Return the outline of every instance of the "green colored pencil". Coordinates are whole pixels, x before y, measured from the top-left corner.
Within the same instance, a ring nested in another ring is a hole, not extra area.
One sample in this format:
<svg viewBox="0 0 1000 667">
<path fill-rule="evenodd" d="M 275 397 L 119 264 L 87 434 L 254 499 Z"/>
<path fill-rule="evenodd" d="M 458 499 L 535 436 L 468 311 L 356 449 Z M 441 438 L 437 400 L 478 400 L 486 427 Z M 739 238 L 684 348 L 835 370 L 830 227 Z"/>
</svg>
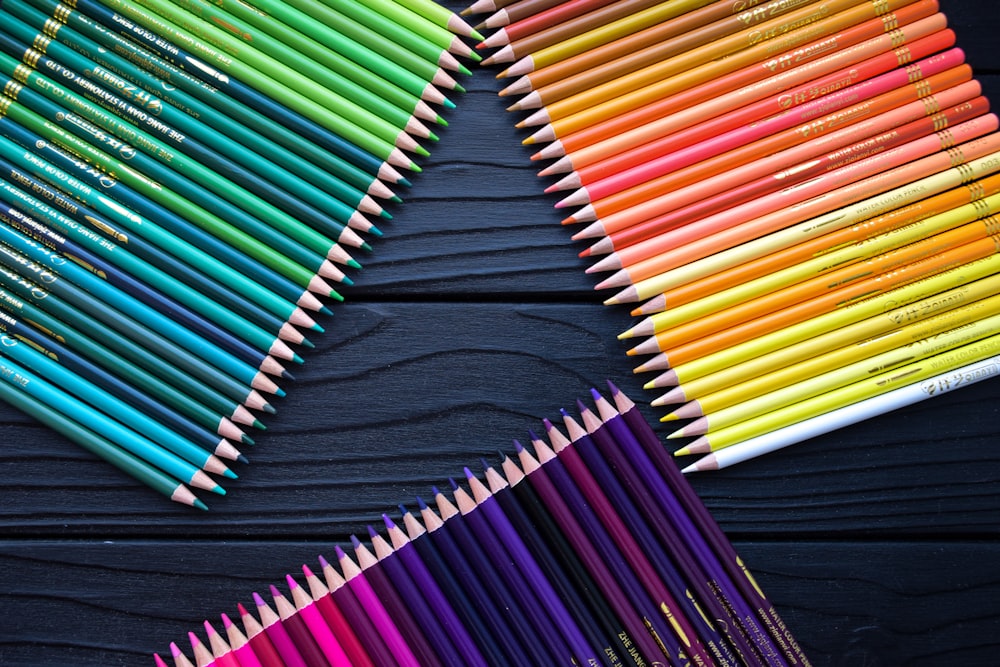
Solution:
<svg viewBox="0 0 1000 667">
<path fill-rule="evenodd" d="M 407 167 L 413 162 L 401 152 L 400 148 L 425 156 L 430 154 L 399 128 L 395 128 L 289 67 L 251 48 L 245 48 L 239 52 L 239 58 L 232 58 L 210 44 L 226 44 L 227 51 L 235 40 L 173 4 L 156 0 L 138 0 L 129 4 L 117 0 L 101 1 L 129 16 L 130 6 L 139 5 L 154 13 L 159 21 L 156 31 L 206 60 L 212 66 L 241 80 L 365 150 L 392 164 Z M 212 42 L 208 43 L 185 26 L 195 27 Z"/>
<path fill-rule="evenodd" d="M 204 510 L 209 508 L 199 499 L 182 483 L 104 438 L 85 428 L 56 409 L 25 392 L 19 385 L 19 377 L 13 374 L 9 380 L 0 383 L 0 398 L 6 402 L 126 473 L 155 491 L 177 502 Z"/>
</svg>

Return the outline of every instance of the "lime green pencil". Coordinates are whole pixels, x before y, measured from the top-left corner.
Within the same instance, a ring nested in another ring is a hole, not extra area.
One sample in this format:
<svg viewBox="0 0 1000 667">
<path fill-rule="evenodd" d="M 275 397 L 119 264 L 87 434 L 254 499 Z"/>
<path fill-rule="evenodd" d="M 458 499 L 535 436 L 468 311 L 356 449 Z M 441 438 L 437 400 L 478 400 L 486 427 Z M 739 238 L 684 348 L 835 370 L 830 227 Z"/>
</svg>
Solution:
<svg viewBox="0 0 1000 667">
<path fill-rule="evenodd" d="M 206 60 L 210 65 L 235 77 L 286 105 L 367 151 L 390 163 L 408 167 L 412 160 L 399 152 L 399 148 L 425 156 L 430 154 L 400 128 L 396 128 L 282 63 L 254 49 L 245 47 L 239 51 L 239 58 L 235 58 L 210 45 L 182 25 L 202 26 L 201 32 L 215 43 L 225 44 L 227 49 L 235 40 L 173 4 L 159 0 L 140 0 L 135 3 L 124 3 L 119 0 L 102 0 L 107 4 L 126 14 L 129 4 L 138 4 L 156 14 L 161 23 L 153 28 L 161 34 L 169 34 L 171 39 Z"/>
</svg>

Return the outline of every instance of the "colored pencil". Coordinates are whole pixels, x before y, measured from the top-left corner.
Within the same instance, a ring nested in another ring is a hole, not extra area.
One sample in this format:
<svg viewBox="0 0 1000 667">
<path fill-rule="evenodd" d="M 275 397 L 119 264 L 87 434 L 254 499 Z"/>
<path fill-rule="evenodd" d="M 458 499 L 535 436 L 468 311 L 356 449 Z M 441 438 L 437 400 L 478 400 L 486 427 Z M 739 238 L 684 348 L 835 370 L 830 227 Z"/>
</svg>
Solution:
<svg viewBox="0 0 1000 667">
<path fill-rule="evenodd" d="M 263 664 L 254 651 L 252 646 L 246 636 L 230 618 L 227 614 L 223 613 L 220 615 L 228 642 L 239 663 L 240 667 L 263 667 Z"/>
<path fill-rule="evenodd" d="M 881 216 L 886 216 L 889 223 L 895 218 L 893 212 L 900 210 L 905 221 L 912 222 L 920 218 L 906 218 L 907 213 L 916 216 L 931 215 L 947 210 L 952 206 L 949 202 L 969 203 L 980 197 L 980 186 L 975 180 L 993 174 L 998 167 L 994 154 L 972 160 L 958 167 L 917 179 L 800 223 L 719 252 L 710 259 L 706 257 L 684 264 L 684 277 L 679 277 L 679 271 L 667 269 L 624 290 L 614 297 L 630 300 L 649 297 L 675 286 L 787 248 L 799 243 Z"/>
<path fill-rule="evenodd" d="M 214 665 L 218 667 L 242 667 L 232 648 L 207 620 L 202 623 L 209 641 L 209 646 Z"/>
<path fill-rule="evenodd" d="M 344 577 L 323 556 L 319 556 L 319 562 L 331 597 L 359 639 L 363 642 L 365 650 L 370 660 L 376 664 L 392 664 L 395 658 L 379 629 L 352 588 L 348 586 Z"/>
<path fill-rule="evenodd" d="M 683 469 L 685 473 L 722 469 L 868 419 L 891 412 L 978 382 L 994 378 L 1000 373 L 1000 357 L 993 356 L 932 377 L 916 383 L 910 384 L 769 432 L 730 446 L 700 458 Z"/>
<path fill-rule="evenodd" d="M 263 667 L 283 667 L 284 663 L 271 640 L 260 623 L 241 603 L 237 603 L 237 609 L 244 627 L 246 636 L 255 656 L 259 659 Z"/>
<path fill-rule="evenodd" d="M 312 572 L 308 565 L 303 564 L 302 569 L 309 591 L 309 595 L 316 608 L 353 665 L 369 666 L 374 665 L 359 637 L 343 612 L 333 600 L 330 589 Z M 297 592 L 293 590 L 293 594 L 301 596 L 301 592 Z"/>
<path fill-rule="evenodd" d="M 318 641 L 297 608 L 285 597 L 277 587 L 271 584 L 269 588 L 274 605 L 274 609 L 277 613 L 281 625 L 287 632 L 289 638 L 302 658 L 303 663 L 307 665 L 323 664 L 326 660 L 326 655 L 325 649 L 333 648 L 334 644 L 321 648 Z M 263 621 L 267 611 L 262 611 L 261 616 Z M 294 660 L 285 660 L 290 664 L 294 664 Z"/>
<path fill-rule="evenodd" d="M 289 667 L 308 667 L 297 646 L 293 641 L 288 629 L 282 622 L 281 618 L 257 592 L 253 592 L 252 596 L 260 618 L 260 623 L 264 632 L 271 641 L 282 662 Z"/>
<path fill-rule="evenodd" d="M 938 314 L 907 323 L 885 325 L 880 322 L 881 318 L 871 318 L 770 352 L 735 366 L 680 382 L 676 378 L 688 375 L 687 368 L 670 369 L 671 377 L 660 382 L 673 381 L 675 386 L 668 393 L 654 401 L 654 405 L 680 404 L 690 401 L 700 402 L 701 398 L 733 387 L 738 383 L 746 383 L 751 391 L 763 384 L 770 389 L 780 388 L 797 379 L 836 368 L 904 345 L 958 326 L 968 325 L 981 317 L 992 315 L 997 301 L 990 296 L 964 305 L 955 305 Z"/>
<path fill-rule="evenodd" d="M 953 168 L 956 162 L 963 163 L 990 155 L 1000 143 L 995 132 L 956 147 L 909 162 L 801 202 L 794 208 L 747 219 L 731 227 L 703 236 L 699 232 L 717 222 L 725 223 L 721 214 L 702 219 L 698 225 L 685 226 L 624 249 L 619 253 L 627 257 L 649 257 L 624 267 L 617 253 L 608 255 L 588 270 L 612 270 L 621 263 L 618 273 L 600 283 L 600 288 L 624 285 L 623 281 L 633 283 L 672 268 L 664 261 L 667 249 L 676 250 L 683 244 L 683 250 L 669 253 L 669 262 L 677 266 L 735 246 L 841 207 Z M 646 253 L 655 246 L 656 250 L 652 255 Z"/>
<path fill-rule="evenodd" d="M 925 360 L 908 364 L 869 378 L 828 391 L 821 395 L 806 399 L 702 436 L 675 452 L 677 456 L 696 453 L 707 453 L 724 448 L 804 420 L 887 392 L 899 386 L 917 383 L 935 376 L 956 370 L 966 365 L 995 356 L 1000 336 L 994 335 L 989 337 L 931 357 Z"/>
</svg>

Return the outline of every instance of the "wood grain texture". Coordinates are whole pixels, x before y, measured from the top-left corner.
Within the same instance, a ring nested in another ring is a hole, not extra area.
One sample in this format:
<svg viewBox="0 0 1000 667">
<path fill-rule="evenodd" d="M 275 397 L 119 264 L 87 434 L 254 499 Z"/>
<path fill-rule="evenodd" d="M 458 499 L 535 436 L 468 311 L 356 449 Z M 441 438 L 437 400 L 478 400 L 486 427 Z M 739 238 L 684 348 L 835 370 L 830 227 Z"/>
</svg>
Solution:
<svg viewBox="0 0 1000 667">
<path fill-rule="evenodd" d="M 530 155 L 496 91 L 503 87 L 487 69 L 468 79 L 437 145 L 392 215 L 351 287 L 315 342 L 266 431 L 253 433 L 257 441 L 225 498 L 204 495 L 212 510 L 204 514 L 170 503 L 15 411 L 0 405 L 0 467 L 6 479 L 0 509 L 0 666 L 151 665 L 150 655 L 211 620 L 315 558 L 414 498 L 504 450 L 610 377 L 639 402 L 650 399 L 616 335 L 632 323 L 625 308 L 605 308 L 565 227 Z M 817 666 L 885 665 L 996 664 L 1000 611 L 997 570 L 1000 505 L 1000 383 L 993 380 L 866 422 L 719 473 L 693 476 L 692 482 Z M 940 0 L 989 98 L 1000 101 L 1000 52 L 995 47 L 1000 11 L 972 0 Z M 654 424 L 662 412 L 643 404 L 640 408 Z"/>
</svg>

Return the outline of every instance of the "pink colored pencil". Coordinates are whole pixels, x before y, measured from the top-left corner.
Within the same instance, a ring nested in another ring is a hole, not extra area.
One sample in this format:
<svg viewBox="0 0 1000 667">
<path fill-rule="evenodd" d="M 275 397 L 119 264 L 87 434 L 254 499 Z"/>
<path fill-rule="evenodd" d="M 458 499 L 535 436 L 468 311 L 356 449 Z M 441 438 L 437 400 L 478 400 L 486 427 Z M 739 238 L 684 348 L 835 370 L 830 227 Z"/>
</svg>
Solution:
<svg viewBox="0 0 1000 667">
<path fill-rule="evenodd" d="M 195 660 L 196 667 L 215 667 L 216 663 L 212 653 L 204 645 L 194 632 L 189 632 L 188 635 Z"/>
<path fill-rule="evenodd" d="M 303 564 L 302 569 L 313 601 L 316 607 L 355 667 L 374 667 L 374 663 L 341 609 L 335 602 L 329 589 L 307 565 Z"/>
<path fill-rule="evenodd" d="M 761 203 L 779 193 L 796 194 L 777 206 L 786 206 L 813 195 L 808 185 L 821 186 L 826 175 L 852 173 L 850 168 L 878 155 L 892 155 L 908 146 L 916 147 L 918 139 L 925 139 L 926 146 L 932 146 L 931 133 L 937 130 L 943 142 L 952 139 L 947 129 L 958 123 L 956 142 L 968 140 L 966 122 L 986 114 L 990 103 L 981 96 L 933 116 L 916 120 L 845 147 L 748 181 L 737 175 L 738 170 L 651 198 L 640 204 L 602 218 L 601 222 L 612 230 L 611 234 L 591 247 L 591 255 L 620 250 L 691 222 L 725 211 L 735 212 L 752 200 Z M 828 181 L 836 188 L 843 184 L 835 181 Z M 917 159 L 907 152 L 903 159 Z M 867 175 L 860 171 L 856 177 Z"/>
<path fill-rule="evenodd" d="M 252 596 L 257 607 L 264 630 L 280 656 L 282 661 L 289 667 L 308 667 L 305 661 L 283 625 L 279 616 L 258 593 L 253 592 Z"/>
<path fill-rule="evenodd" d="M 368 582 L 360 568 L 338 545 L 335 547 L 338 561 L 348 586 L 353 591 L 375 625 L 379 630 L 400 667 L 419 667 L 420 664 L 393 620 Z"/>
<path fill-rule="evenodd" d="M 263 627 L 242 604 L 238 602 L 237 607 L 246 635 L 255 655 L 261 663 L 262 667 L 284 667 L 284 663 Z"/>
<path fill-rule="evenodd" d="M 264 667 L 256 655 L 248 639 L 239 629 L 226 613 L 222 613 L 221 617 L 228 640 L 230 646 L 239 662 L 240 667 Z"/>
<path fill-rule="evenodd" d="M 954 148 L 936 153 L 816 196 L 790 208 L 753 218 L 730 219 L 730 224 L 709 235 L 691 234 L 696 238 L 686 238 L 683 229 L 663 234 L 664 242 L 657 248 L 658 252 L 619 271 L 598 285 L 598 289 L 616 286 L 624 286 L 765 235 L 793 224 L 888 190 L 949 169 L 968 161 L 997 152 L 1000 148 L 1000 134 L 994 132 Z M 638 245 L 623 249 L 624 253 L 634 254 Z M 606 257 L 604 261 L 615 257 L 617 253 Z M 606 267 L 614 266 L 609 262 Z"/>
<path fill-rule="evenodd" d="M 174 663 L 174 667 L 194 667 L 194 665 L 173 641 L 170 646 L 172 656 Z"/>
</svg>

